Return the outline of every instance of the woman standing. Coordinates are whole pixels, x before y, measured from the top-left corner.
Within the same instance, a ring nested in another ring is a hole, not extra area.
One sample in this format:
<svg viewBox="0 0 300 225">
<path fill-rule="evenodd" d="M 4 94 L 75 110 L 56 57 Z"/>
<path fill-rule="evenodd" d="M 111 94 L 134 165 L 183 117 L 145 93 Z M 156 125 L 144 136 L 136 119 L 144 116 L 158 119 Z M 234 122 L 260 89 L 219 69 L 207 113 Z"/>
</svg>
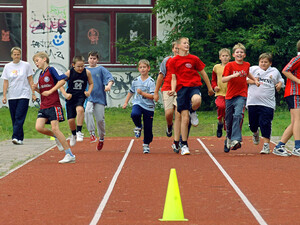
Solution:
<svg viewBox="0 0 300 225">
<path fill-rule="evenodd" d="M 21 60 L 21 54 L 22 50 L 18 47 L 13 47 L 11 50 L 11 56 L 13 61 L 5 65 L 2 75 L 3 83 L 3 96 L 2 103 L 6 104 L 8 99 L 8 101 L 13 127 L 12 143 L 19 145 L 23 144 L 24 134 L 23 130 L 23 126 L 26 116 L 28 109 L 29 101 L 32 97 L 35 101 L 34 91 L 32 91 L 33 79 L 33 72 L 32 68 L 29 63 Z"/>
</svg>

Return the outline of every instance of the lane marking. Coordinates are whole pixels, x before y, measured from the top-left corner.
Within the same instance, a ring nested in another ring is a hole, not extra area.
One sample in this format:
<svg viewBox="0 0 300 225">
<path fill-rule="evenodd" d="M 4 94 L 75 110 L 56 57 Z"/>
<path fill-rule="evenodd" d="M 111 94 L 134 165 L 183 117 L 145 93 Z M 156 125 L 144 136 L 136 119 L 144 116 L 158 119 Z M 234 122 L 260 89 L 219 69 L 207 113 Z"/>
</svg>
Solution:
<svg viewBox="0 0 300 225">
<path fill-rule="evenodd" d="M 103 211 L 110 196 L 112 192 L 118 177 L 128 156 L 133 144 L 134 140 L 135 139 L 131 139 L 131 141 L 129 145 L 117 170 L 114 175 L 108 188 L 97 210 L 95 213 L 93 218 L 91 222 L 90 221 L 90 225 L 96 225 L 99 221 L 101 217 Z"/>
<path fill-rule="evenodd" d="M 250 211 L 254 216 L 260 225 L 268 225 L 259 213 L 254 207 L 251 203 L 239 188 L 228 174 L 225 170 L 215 158 L 204 144 L 198 137 L 197 139 L 198 141 L 202 146 L 205 150 L 206 152 L 215 164 L 223 174 L 227 180 L 239 196 Z"/>
</svg>

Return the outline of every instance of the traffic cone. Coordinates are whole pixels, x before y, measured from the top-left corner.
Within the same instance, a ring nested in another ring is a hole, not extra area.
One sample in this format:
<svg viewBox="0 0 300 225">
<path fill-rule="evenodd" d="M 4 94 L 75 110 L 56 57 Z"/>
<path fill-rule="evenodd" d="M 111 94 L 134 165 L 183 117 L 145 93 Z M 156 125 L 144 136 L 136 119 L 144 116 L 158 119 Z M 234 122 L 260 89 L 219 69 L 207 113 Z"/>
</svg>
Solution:
<svg viewBox="0 0 300 225">
<path fill-rule="evenodd" d="M 56 139 L 52 136 L 51 135 L 50 140 L 54 140 Z"/>
<path fill-rule="evenodd" d="M 176 171 L 175 169 L 171 169 L 169 179 L 167 191 L 165 202 L 164 210 L 162 219 L 158 219 L 161 221 L 188 221 L 188 219 L 185 219 L 184 216 L 181 200 Z"/>
</svg>

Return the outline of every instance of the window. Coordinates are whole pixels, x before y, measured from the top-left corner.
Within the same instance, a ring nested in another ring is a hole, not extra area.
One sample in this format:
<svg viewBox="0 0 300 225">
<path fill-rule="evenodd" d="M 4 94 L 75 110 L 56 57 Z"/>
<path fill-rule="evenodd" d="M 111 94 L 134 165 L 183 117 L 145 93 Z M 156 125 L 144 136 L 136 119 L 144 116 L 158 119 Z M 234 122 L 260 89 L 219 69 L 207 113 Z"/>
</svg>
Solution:
<svg viewBox="0 0 300 225">
<path fill-rule="evenodd" d="M 120 64 L 118 57 L 119 52 L 115 45 L 116 42 L 120 39 L 127 39 L 131 41 L 138 36 L 149 39 L 156 35 L 156 29 L 152 28 L 156 26 L 156 19 L 152 13 L 152 9 L 154 4 L 154 0 L 81 0 L 75 0 L 71 10 L 71 26 L 73 29 L 70 36 L 71 46 L 71 57 L 75 55 L 82 55 L 86 58 L 89 51 L 93 50 L 99 52 L 100 56 L 100 63 L 113 66 L 119 66 Z"/>
<path fill-rule="evenodd" d="M 25 33 L 24 24 L 26 20 L 25 13 L 25 8 L 22 4 L 23 1 L 25 5 L 26 1 L 18 0 L 9 0 L 3 1 L 1 0 L 0 3 L 1 6 L 0 11 L 0 30 L 1 34 L 0 39 L 0 65 L 2 66 L 8 62 L 12 60 L 10 52 L 11 48 L 16 46 L 22 48 L 22 59 L 26 61 L 26 49 L 25 40 L 22 39 Z"/>
</svg>

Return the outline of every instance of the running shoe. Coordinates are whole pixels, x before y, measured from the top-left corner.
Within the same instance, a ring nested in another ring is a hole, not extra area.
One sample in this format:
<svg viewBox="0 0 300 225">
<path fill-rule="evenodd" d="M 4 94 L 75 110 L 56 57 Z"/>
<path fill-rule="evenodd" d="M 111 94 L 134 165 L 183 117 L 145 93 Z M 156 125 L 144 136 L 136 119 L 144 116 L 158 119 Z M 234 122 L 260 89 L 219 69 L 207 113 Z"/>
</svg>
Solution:
<svg viewBox="0 0 300 225">
<path fill-rule="evenodd" d="M 176 146 L 173 142 L 172 147 L 173 151 L 178 154 L 180 149 L 176 147 Z"/>
<path fill-rule="evenodd" d="M 65 163 L 74 163 L 75 161 L 75 155 L 73 156 L 69 155 L 71 154 L 66 154 L 64 158 L 58 162 L 62 164 Z"/>
<path fill-rule="evenodd" d="M 134 129 L 134 133 L 136 138 L 140 138 L 141 134 L 142 128 L 136 127 Z"/>
<path fill-rule="evenodd" d="M 62 145 L 59 140 L 55 137 L 55 141 L 59 151 L 63 151 L 64 149 Z"/>
<path fill-rule="evenodd" d="M 234 140 L 232 141 L 231 142 L 231 150 L 238 150 L 236 149 L 241 148 L 241 143 L 239 141 L 235 140 Z"/>
<path fill-rule="evenodd" d="M 167 137 L 171 137 L 172 135 L 172 131 L 173 125 L 169 126 L 167 126 L 166 133 Z"/>
<path fill-rule="evenodd" d="M 260 152 L 260 154 L 269 154 L 270 152 L 270 150 L 269 145 L 264 144 L 263 147 L 263 148 Z"/>
<path fill-rule="evenodd" d="M 227 143 L 230 143 L 230 139 L 228 138 L 226 138 L 224 142 L 224 152 L 227 153 L 230 151 L 230 144 Z"/>
<path fill-rule="evenodd" d="M 282 145 L 278 147 L 276 145 L 275 148 L 274 148 L 272 153 L 279 156 L 284 156 L 284 157 L 293 155 L 288 151 L 285 149 L 285 145 Z"/>
<path fill-rule="evenodd" d="M 260 143 L 259 132 L 258 130 L 257 132 L 253 133 L 252 140 L 253 140 L 253 144 L 258 145 Z"/>
<path fill-rule="evenodd" d="M 71 135 L 70 140 L 70 146 L 74 146 L 76 143 L 76 135 Z"/>
<path fill-rule="evenodd" d="M 181 149 L 181 155 L 190 155 L 190 153 L 189 149 L 187 145 L 183 145 L 183 147 Z"/>
<path fill-rule="evenodd" d="M 218 123 L 217 132 L 217 136 L 218 138 L 222 137 L 222 133 L 223 127 L 224 126 L 223 123 Z"/>
<path fill-rule="evenodd" d="M 191 113 L 190 114 L 191 124 L 196 127 L 197 125 L 198 127 L 199 122 L 196 111 L 195 111 Z"/>
<path fill-rule="evenodd" d="M 12 143 L 16 145 L 23 145 L 23 141 L 21 140 L 17 140 L 15 137 L 13 140 L 12 138 Z"/>
<path fill-rule="evenodd" d="M 104 140 L 99 140 L 98 144 L 97 144 L 96 148 L 99 152 L 103 147 L 104 143 Z"/>
<path fill-rule="evenodd" d="M 295 147 L 292 152 L 292 155 L 296 156 L 300 156 L 300 148 L 296 149 Z"/>
<path fill-rule="evenodd" d="M 90 143 L 95 143 L 97 140 L 97 135 L 96 137 L 95 133 L 92 133 L 90 136 Z"/>
<path fill-rule="evenodd" d="M 143 154 L 147 154 L 150 153 L 150 148 L 148 144 L 143 144 Z"/>
<path fill-rule="evenodd" d="M 76 139 L 77 142 L 82 142 L 84 137 L 84 135 L 81 131 L 77 131 L 79 132 L 76 132 L 76 137 L 77 141 Z"/>
</svg>

